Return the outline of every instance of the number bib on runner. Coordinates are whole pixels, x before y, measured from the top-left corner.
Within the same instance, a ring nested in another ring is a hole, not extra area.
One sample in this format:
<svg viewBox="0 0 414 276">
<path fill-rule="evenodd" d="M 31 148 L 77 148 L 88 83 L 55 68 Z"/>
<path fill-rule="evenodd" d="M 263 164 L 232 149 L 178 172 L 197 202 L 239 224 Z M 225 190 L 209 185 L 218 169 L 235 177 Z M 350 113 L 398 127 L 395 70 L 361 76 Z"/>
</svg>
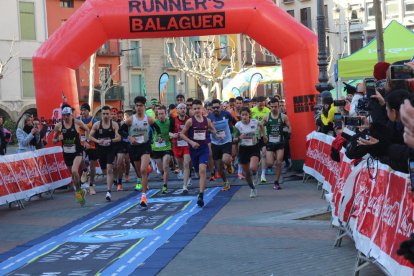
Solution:
<svg viewBox="0 0 414 276">
<path fill-rule="evenodd" d="M 204 130 L 194 130 L 194 134 L 193 136 L 194 140 L 205 140 L 206 138 L 206 131 Z"/>
<path fill-rule="evenodd" d="M 177 146 L 179 147 L 183 147 L 188 146 L 188 143 L 184 140 L 181 139 L 177 140 Z"/>
<path fill-rule="evenodd" d="M 134 136 L 135 140 L 138 144 L 140 144 L 144 143 L 144 135 L 137 135 L 139 136 Z"/>
<path fill-rule="evenodd" d="M 64 145 L 63 148 L 63 152 L 66 153 L 76 153 L 76 148 L 74 144 L 70 144 L 68 145 Z"/>
<path fill-rule="evenodd" d="M 101 146 L 107 147 L 111 145 L 111 139 L 109 138 L 105 139 L 103 139 L 103 142 Z"/>
<path fill-rule="evenodd" d="M 245 139 L 240 139 L 242 140 L 241 143 L 242 145 L 247 146 L 253 146 L 253 138 L 243 138 Z"/>
<path fill-rule="evenodd" d="M 164 147 L 166 146 L 166 142 L 164 141 L 160 142 L 162 143 L 156 142 L 155 143 L 155 147 L 159 148 Z"/>
<path fill-rule="evenodd" d="M 279 143 L 280 141 L 280 136 L 276 136 L 270 135 L 269 138 L 269 142 L 272 143 Z"/>
</svg>

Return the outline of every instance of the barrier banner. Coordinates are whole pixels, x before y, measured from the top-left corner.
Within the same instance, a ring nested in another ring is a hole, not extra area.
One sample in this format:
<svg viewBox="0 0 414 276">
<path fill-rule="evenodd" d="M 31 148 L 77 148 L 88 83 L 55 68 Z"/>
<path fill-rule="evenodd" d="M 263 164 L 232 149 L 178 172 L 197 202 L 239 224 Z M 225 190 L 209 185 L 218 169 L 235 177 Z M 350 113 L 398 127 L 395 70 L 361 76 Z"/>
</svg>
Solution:
<svg viewBox="0 0 414 276">
<path fill-rule="evenodd" d="M 376 161 L 363 160 L 355 167 L 344 154 L 344 149 L 340 154 L 341 162 L 333 162 L 330 157 L 330 149 L 333 138 L 323 134 L 313 132 L 307 136 L 307 152 L 304 165 L 304 172 L 310 174 L 320 182 L 324 183 L 323 187 L 328 193 L 326 197 L 332 209 L 333 224 L 337 226 L 348 222 L 357 249 L 380 265 L 391 275 L 413 275 L 413 266 L 403 258 L 397 255 L 396 252 L 401 242 L 408 239 L 414 230 L 413 223 L 413 205 L 414 194 L 410 191 L 409 182 L 409 175 L 394 171 L 389 166 Z"/>
<path fill-rule="evenodd" d="M 10 155 L 0 156 L 0 204 L 6 204 L 18 200 L 27 199 L 34 195 L 52 190 L 71 183 L 71 174 L 65 165 L 63 160 L 63 156 L 61 147 L 52 147 L 32 152 L 27 152 Z"/>
</svg>

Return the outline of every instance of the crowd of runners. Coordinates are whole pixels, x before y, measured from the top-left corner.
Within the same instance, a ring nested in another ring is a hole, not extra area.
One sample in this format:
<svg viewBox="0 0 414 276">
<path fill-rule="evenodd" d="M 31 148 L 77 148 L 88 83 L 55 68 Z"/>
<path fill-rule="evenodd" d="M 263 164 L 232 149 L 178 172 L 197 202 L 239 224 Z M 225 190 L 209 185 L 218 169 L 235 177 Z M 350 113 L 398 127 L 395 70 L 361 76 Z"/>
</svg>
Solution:
<svg viewBox="0 0 414 276">
<path fill-rule="evenodd" d="M 141 192 L 140 203 L 142 207 L 147 208 L 148 176 L 151 171 L 157 171 L 162 178 L 163 184 L 160 188 L 162 193 L 168 193 L 168 182 L 171 170 L 175 170 L 177 177 L 183 181 L 182 194 L 187 194 L 192 178 L 199 179 L 199 192 L 196 205 L 204 207 L 204 195 L 207 180 L 214 181 L 220 177 L 223 182 L 222 192 L 231 189 L 227 174 L 234 174 L 236 169 L 238 178 L 245 179 L 251 190 L 250 197 L 257 197 L 257 185 L 267 182 L 266 173 L 275 168 L 274 190 L 279 190 L 283 161 L 286 167 L 291 167 L 289 144 L 291 128 L 286 112 L 284 101 L 278 97 L 266 98 L 261 96 L 250 99 L 241 97 L 233 98 L 226 102 L 215 99 L 210 102 L 203 103 L 199 100 L 190 98 L 186 100 L 183 95 L 177 95 L 176 102 L 168 107 L 160 104 L 157 99 L 152 99 L 150 108 L 146 108 L 147 101 L 145 97 L 139 96 L 134 99 L 134 110 L 122 112 L 107 106 L 102 107 L 100 121 L 92 116 L 89 104 L 80 105 L 81 116 L 75 118 L 73 108 L 66 104 L 62 104 L 62 121 L 55 126 L 53 140 L 54 144 L 61 143 L 65 162 L 72 174 L 72 184 L 78 201 L 83 207 L 86 193 L 96 195 L 95 186 L 96 169 L 98 164 L 106 178 L 107 184 L 106 200 L 111 202 L 111 193 L 115 185 L 118 192 L 122 190 L 123 179 L 128 180 L 131 166 L 135 171 L 137 176 L 135 190 Z"/>
</svg>

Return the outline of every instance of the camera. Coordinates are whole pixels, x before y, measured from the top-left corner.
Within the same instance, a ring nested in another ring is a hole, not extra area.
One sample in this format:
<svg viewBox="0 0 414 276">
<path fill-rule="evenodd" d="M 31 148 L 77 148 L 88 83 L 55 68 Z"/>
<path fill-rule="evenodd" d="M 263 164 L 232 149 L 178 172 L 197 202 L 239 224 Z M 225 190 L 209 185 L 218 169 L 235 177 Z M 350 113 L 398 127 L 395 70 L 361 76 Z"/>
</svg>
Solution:
<svg viewBox="0 0 414 276">
<path fill-rule="evenodd" d="M 363 122 L 362 123 L 362 118 L 360 117 L 353 117 L 348 116 L 344 117 L 344 123 L 346 126 L 350 126 L 357 127 L 362 126 Z"/>
<path fill-rule="evenodd" d="M 376 94 L 376 82 L 374 78 L 365 78 L 363 82 L 364 82 L 366 90 L 366 96 L 369 100 L 371 97 L 371 96 Z"/>
<path fill-rule="evenodd" d="M 360 114 L 369 114 L 370 109 L 371 111 L 370 104 L 370 99 L 366 97 L 364 97 L 358 100 L 356 108 L 355 108 L 357 113 Z"/>
<path fill-rule="evenodd" d="M 334 127 L 340 129 L 342 128 L 342 117 L 341 113 L 335 113 L 334 116 Z"/>
<path fill-rule="evenodd" d="M 391 78 L 393 80 L 404 80 L 414 78 L 414 73 L 413 69 L 409 66 L 405 65 L 392 65 L 390 66 Z"/>
<path fill-rule="evenodd" d="M 345 106 L 346 105 L 346 101 L 344 100 L 334 100 L 333 102 L 334 106 Z"/>
</svg>

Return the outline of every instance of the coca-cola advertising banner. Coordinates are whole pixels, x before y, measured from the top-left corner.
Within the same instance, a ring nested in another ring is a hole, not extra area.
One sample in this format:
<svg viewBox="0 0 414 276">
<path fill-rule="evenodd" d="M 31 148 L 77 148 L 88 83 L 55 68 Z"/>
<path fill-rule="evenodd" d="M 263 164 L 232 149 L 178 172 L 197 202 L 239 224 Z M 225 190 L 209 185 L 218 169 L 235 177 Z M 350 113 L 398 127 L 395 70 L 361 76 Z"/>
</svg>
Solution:
<svg viewBox="0 0 414 276">
<path fill-rule="evenodd" d="M 414 196 L 409 187 L 409 175 L 394 171 L 388 166 L 376 161 L 369 166 L 367 161 L 363 160 L 354 166 L 344 154 L 344 149 L 340 154 L 341 162 L 334 162 L 330 157 L 330 153 L 333 137 L 317 132 L 312 132 L 307 137 L 307 149 L 303 171 L 312 176 L 318 181 L 324 184 L 324 188 L 328 193 L 326 197 L 332 208 L 333 224 L 337 226 L 349 223 L 356 248 L 368 257 L 372 258 L 388 271 L 390 275 L 413 275 L 413 266 L 403 258 L 395 254 L 402 241 L 409 239 L 410 234 L 414 232 L 413 221 L 413 202 Z"/>
<path fill-rule="evenodd" d="M 14 201 L 31 198 L 30 197 L 40 193 L 49 191 L 68 184 L 71 182 L 71 174 L 64 164 L 62 151 L 61 147 L 52 147 L 31 152 L 27 152 L 11 155 L 0 156 L 0 204 L 7 204 Z"/>
</svg>

